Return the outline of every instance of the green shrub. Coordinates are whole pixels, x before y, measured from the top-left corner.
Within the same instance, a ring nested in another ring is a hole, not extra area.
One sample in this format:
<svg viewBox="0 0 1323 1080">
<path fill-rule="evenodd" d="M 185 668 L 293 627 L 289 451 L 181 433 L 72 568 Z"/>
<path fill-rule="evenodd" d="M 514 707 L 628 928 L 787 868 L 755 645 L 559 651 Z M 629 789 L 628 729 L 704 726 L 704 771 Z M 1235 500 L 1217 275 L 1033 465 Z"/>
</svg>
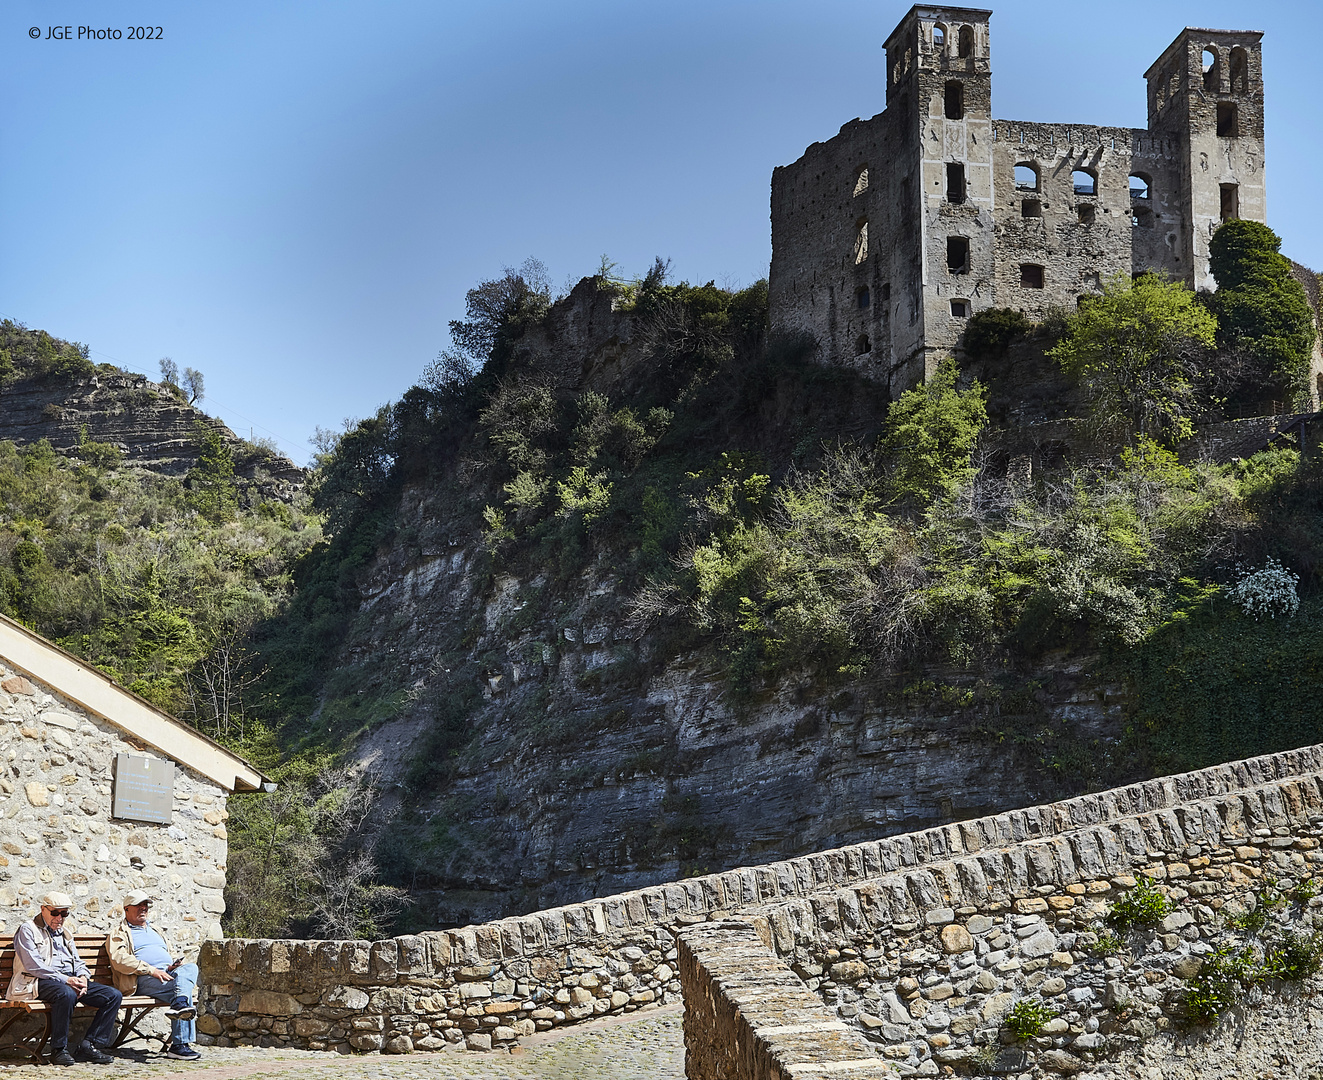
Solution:
<svg viewBox="0 0 1323 1080">
<path fill-rule="evenodd" d="M 973 477 L 972 454 L 987 417 L 984 388 L 976 381 L 966 390 L 957 389 L 958 370 L 954 360 L 947 358 L 923 386 L 904 392 L 889 410 L 882 444 L 892 463 L 890 486 L 896 500 L 923 505 L 938 497 L 952 494 Z"/>
<path fill-rule="evenodd" d="M 1044 1026 L 1053 1016 L 1039 999 L 1026 999 L 1018 1000 L 1003 1019 L 1003 1025 L 1021 1040 L 1036 1037 L 1041 1033 Z"/>
<path fill-rule="evenodd" d="M 1013 341 L 1028 334 L 1033 325 L 1021 310 L 1008 308 L 992 308 L 975 313 L 967 321 L 962 341 L 966 353 L 973 359 L 999 359 L 1005 357 Z"/>
<path fill-rule="evenodd" d="M 1132 889 L 1112 904 L 1107 916 L 1107 921 L 1119 929 L 1126 930 L 1141 926 L 1150 927 L 1159 923 L 1173 908 L 1168 897 L 1159 891 L 1149 878 L 1140 876 Z"/>
<path fill-rule="evenodd" d="M 1289 262 L 1280 252 L 1281 239 L 1264 223 L 1238 219 L 1221 224 L 1210 241 L 1210 269 L 1219 287 L 1207 302 L 1218 321 L 1219 341 L 1224 347 L 1237 350 L 1245 359 L 1245 371 L 1232 393 L 1243 399 L 1261 399 L 1274 396 L 1287 401 L 1306 394 L 1314 337 L 1313 313 L 1302 285 L 1293 277 Z"/>
<path fill-rule="evenodd" d="M 1197 301 L 1194 293 L 1180 282 L 1168 282 L 1151 273 L 1131 281 L 1120 276 L 1105 283 L 1102 296 L 1082 298 L 1078 310 L 1066 316 L 1066 338 L 1048 352 L 1083 387 L 1096 425 L 1122 443 L 1141 433 L 1171 445 L 1193 433 L 1192 418 L 1198 407 L 1199 384 L 1209 367 L 1208 354 L 1215 342 L 1217 320 Z"/>
</svg>

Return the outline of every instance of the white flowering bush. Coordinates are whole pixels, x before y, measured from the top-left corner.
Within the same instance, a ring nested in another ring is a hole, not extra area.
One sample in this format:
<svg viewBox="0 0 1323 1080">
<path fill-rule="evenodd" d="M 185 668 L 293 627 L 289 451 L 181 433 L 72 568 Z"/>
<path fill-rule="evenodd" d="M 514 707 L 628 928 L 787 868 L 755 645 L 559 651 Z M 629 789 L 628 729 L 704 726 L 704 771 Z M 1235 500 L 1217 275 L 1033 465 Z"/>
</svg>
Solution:
<svg viewBox="0 0 1323 1080">
<path fill-rule="evenodd" d="M 1294 616 L 1299 606 L 1297 587 L 1300 578 L 1270 555 L 1264 566 L 1259 569 L 1241 571 L 1238 581 L 1229 591 L 1229 597 L 1240 606 L 1243 611 L 1257 619 L 1274 618 L 1279 615 Z"/>
</svg>

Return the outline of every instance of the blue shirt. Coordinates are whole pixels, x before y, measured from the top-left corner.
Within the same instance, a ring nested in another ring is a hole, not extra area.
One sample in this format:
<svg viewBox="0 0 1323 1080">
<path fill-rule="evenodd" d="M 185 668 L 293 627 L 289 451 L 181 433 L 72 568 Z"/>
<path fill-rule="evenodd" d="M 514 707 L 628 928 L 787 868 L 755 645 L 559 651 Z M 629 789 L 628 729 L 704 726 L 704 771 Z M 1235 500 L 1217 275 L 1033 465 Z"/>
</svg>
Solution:
<svg viewBox="0 0 1323 1080">
<path fill-rule="evenodd" d="M 154 967 L 166 969 L 174 962 L 161 935 L 148 924 L 141 927 L 130 925 L 130 929 L 134 953 L 137 958 Z"/>
</svg>

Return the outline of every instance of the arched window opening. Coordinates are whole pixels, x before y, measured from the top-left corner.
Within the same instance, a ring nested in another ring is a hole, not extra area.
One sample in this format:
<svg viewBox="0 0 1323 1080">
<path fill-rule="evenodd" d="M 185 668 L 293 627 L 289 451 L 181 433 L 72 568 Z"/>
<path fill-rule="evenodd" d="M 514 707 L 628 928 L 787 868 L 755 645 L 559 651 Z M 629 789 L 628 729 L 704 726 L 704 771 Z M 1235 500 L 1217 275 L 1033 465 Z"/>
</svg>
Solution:
<svg viewBox="0 0 1323 1080">
<path fill-rule="evenodd" d="M 1217 137 L 1233 138 L 1239 136 L 1238 125 L 1238 108 L 1234 102 L 1218 102 L 1216 109 L 1216 117 Z"/>
<path fill-rule="evenodd" d="M 1202 72 L 1204 89 L 1216 92 L 1219 88 L 1219 75 L 1217 62 L 1218 58 L 1216 50 L 1210 45 L 1202 51 Z"/>
<path fill-rule="evenodd" d="M 1240 47 L 1235 47 L 1230 54 L 1230 88 L 1232 92 L 1248 92 L 1248 57 L 1246 51 Z"/>
<path fill-rule="evenodd" d="M 972 28 L 968 25 L 960 27 L 958 38 L 958 54 L 960 58 L 971 58 L 974 54 L 974 34 Z"/>
<path fill-rule="evenodd" d="M 1151 179 L 1144 174 L 1132 173 L 1129 178 L 1129 190 L 1131 199 L 1150 199 Z"/>
<path fill-rule="evenodd" d="M 869 308 L 870 304 L 870 294 L 869 287 L 861 287 L 856 290 L 856 298 L 857 308 L 861 310 Z"/>
<path fill-rule="evenodd" d="M 1015 187 L 1017 191 L 1030 192 L 1039 192 L 1039 173 L 1036 167 L 1026 162 L 1015 166 L 1014 173 Z"/>
<path fill-rule="evenodd" d="M 963 83 L 956 81 L 950 81 L 945 84 L 944 95 L 944 114 L 946 119 L 959 120 L 964 117 L 964 106 Z"/>
<path fill-rule="evenodd" d="M 1034 198 L 1032 199 L 1024 199 L 1021 204 L 1022 218 L 1042 218 L 1042 202 L 1038 199 Z"/>
<path fill-rule="evenodd" d="M 1044 288 L 1044 266 L 1036 264 L 1020 264 L 1020 283 L 1023 288 L 1040 289 Z"/>
<path fill-rule="evenodd" d="M 855 351 L 856 355 L 863 355 L 871 352 L 871 342 L 867 334 L 860 334 L 855 343 Z"/>
<path fill-rule="evenodd" d="M 856 265 L 864 262 L 868 256 L 868 224 L 866 218 L 861 218 L 856 224 L 857 231 L 854 246 L 854 261 Z"/>
<path fill-rule="evenodd" d="M 933 26 L 932 35 L 933 49 L 939 53 L 945 52 L 946 42 L 946 30 L 940 23 Z"/>
<path fill-rule="evenodd" d="M 969 272 L 969 258 L 970 248 L 969 239 L 962 237 L 949 237 L 947 241 L 947 263 L 948 271 L 952 274 L 965 274 Z"/>
<path fill-rule="evenodd" d="M 968 318 L 970 314 L 970 301 L 963 299 L 954 299 L 950 301 L 950 309 L 952 317 L 961 318 Z"/>
<path fill-rule="evenodd" d="M 1074 195 L 1093 196 L 1097 195 L 1097 178 L 1093 173 L 1087 170 L 1074 170 L 1071 175 Z"/>
<path fill-rule="evenodd" d="M 954 204 L 962 204 L 966 199 L 966 189 L 965 168 L 962 163 L 946 163 L 946 178 L 947 182 L 946 197 L 947 202 Z"/>
<path fill-rule="evenodd" d="M 869 168 L 865 165 L 858 170 L 853 190 L 853 195 L 856 196 L 863 194 L 868 188 L 869 184 Z"/>
</svg>

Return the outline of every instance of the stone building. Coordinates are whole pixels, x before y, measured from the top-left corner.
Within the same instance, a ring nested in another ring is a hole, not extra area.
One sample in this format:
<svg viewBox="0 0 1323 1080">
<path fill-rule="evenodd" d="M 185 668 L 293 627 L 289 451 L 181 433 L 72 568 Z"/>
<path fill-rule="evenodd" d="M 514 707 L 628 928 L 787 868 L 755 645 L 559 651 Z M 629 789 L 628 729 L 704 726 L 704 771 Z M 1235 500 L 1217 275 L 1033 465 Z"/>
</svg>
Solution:
<svg viewBox="0 0 1323 1080">
<path fill-rule="evenodd" d="M 1098 292 L 1109 277 L 1157 269 L 1196 288 L 1213 288 L 1208 263 L 1209 237 L 1221 222 L 1234 217 L 1265 221 L 1264 123 L 1260 33 L 1185 28 L 1147 71 L 1148 127 L 1143 129 L 993 119 L 989 10 L 915 5 L 886 40 L 886 109 L 869 120 L 855 120 L 772 175 L 770 303 L 773 327 L 813 334 L 826 361 L 861 367 L 888 383 L 893 396 L 923 380 L 956 345 L 970 314 L 991 307 L 1012 307 L 1035 319 L 1051 305 L 1074 306 L 1080 296 Z"/>
<path fill-rule="evenodd" d="M 227 854 L 226 799 L 232 792 L 271 786 L 249 763 L 115 684 L 112 680 L 10 619 L 0 616 L 0 750 L 5 766 L 0 776 L 0 934 L 11 934 L 21 920 L 35 914 L 41 896 L 52 889 L 67 892 L 75 899 L 70 928 L 79 934 L 107 932 L 122 916 L 121 899 L 129 890 L 144 889 L 158 899 L 152 917 L 173 930 L 181 947 L 220 937 Z"/>
</svg>

